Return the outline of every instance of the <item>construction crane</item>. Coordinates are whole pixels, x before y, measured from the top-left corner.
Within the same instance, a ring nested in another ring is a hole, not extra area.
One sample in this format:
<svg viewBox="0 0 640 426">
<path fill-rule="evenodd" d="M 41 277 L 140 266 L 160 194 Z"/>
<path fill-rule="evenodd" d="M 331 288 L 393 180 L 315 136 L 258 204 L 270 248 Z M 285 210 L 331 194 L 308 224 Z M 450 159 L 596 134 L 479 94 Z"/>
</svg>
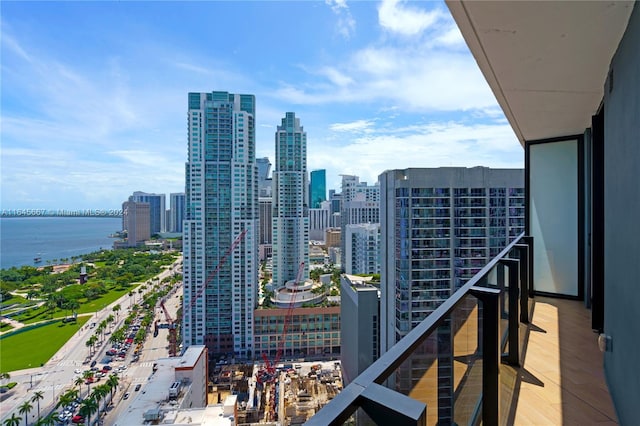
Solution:
<svg viewBox="0 0 640 426">
<path fill-rule="evenodd" d="M 165 305 L 166 297 L 161 299 L 160 306 L 164 312 L 165 318 L 168 324 L 169 336 L 169 348 L 168 352 L 169 357 L 176 356 L 177 346 L 176 329 L 176 325 L 167 308 Z"/>
<path fill-rule="evenodd" d="M 267 353 L 262 353 L 262 357 L 265 362 L 265 369 L 258 371 L 257 379 L 259 383 L 270 382 L 268 383 L 275 381 L 276 377 L 275 371 L 276 366 L 279 362 L 284 350 L 288 327 L 295 305 L 296 288 L 301 281 L 305 266 L 305 262 L 303 260 L 299 266 L 296 278 L 294 282 L 293 293 L 290 298 L 288 309 L 284 319 L 283 330 L 277 349 L 276 356 L 272 364 L 270 363 L 266 354 Z"/>
<path fill-rule="evenodd" d="M 236 238 L 229 249 L 225 253 L 218 264 L 215 270 L 210 274 L 202 287 L 200 288 L 192 299 L 189 305 L 189 312 L 193 307 L 195 303 L 209 283 L 217 274 L 229 255 L 239 244 L 245 236 L 248 230 L 243 230 Z M 175 356 L 177 352 L 177 335 L 176 324 L 165 305 L 166 297 L 161 299 L 160 305 L 163 311 L 168 324 L 169 336 L 169 356 Z"/>
<path fill-rule="evenodd" d="M 204 290 L 207 286 L 213 279 L 218 273 L 228 257 L 236 248 L 244 238 L 248 231 L 245 229 L 238 235 L 231 245 L 229 249 L 225 252 L 223 256 L 220 260 L 214 271 L 211 272 L 207 278 L 204 284 L 199 288 L 194 297 L 192 297 L 189 306 L 189 312 L 191 311 L 196 301 L 201 295 Z"/>
</svg>

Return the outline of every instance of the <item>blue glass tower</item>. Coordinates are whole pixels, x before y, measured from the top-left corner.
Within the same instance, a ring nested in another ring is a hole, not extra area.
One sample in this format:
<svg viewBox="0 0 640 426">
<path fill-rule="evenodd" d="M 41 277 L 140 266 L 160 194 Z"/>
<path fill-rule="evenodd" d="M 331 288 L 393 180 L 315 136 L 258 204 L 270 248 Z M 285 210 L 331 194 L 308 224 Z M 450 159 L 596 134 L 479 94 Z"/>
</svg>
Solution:
<svg viewBox="0 0 640 426">
<path fill-rule="evenodd" d="M 326 169 L 317 170 L 311 171 L 310 176 L 310 208 L 320 208 L 320 203 L 326 200 Z"/>
</svg>

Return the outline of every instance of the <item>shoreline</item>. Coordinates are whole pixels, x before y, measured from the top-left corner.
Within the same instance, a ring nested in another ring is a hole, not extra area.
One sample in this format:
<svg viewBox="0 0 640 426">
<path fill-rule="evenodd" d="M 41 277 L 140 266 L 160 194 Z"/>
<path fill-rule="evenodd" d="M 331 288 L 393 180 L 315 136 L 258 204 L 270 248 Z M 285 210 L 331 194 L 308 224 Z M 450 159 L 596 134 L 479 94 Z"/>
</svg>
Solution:
<svg viewBox="0 0 640 426">
<path fill-rule="evenodd" d="M 122 225 L 120 218 L 99 218 L 100 220 L 78 217 L 65 218 L 47 217 L 28 217 L 23 220 L 16 218 L 2 219 L 2 239 L 0 253 L 1 258 L 0 269 L 7 270 L 12 268 L 49 266 L 73 262 L 75 259 L 100 250 L 112 250 L 114 239 L 109 237 L 121 229 Z M 40 258 L 40 262 L 35 262 L 35 258 Z"/>
</svg>

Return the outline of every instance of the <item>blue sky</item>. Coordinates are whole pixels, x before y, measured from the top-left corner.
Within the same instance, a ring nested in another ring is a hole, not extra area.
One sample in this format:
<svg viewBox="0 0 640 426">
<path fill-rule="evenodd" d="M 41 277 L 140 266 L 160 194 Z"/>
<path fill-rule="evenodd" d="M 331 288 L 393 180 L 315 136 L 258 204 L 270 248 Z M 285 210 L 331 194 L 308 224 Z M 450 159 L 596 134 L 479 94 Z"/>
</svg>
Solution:
<svg viewBox="0 0 640 426">
<path fill-rule="evenodd" d="M 295 111 L 308 135 L 308 170 L 327 168 L 327 187 L 339 190 L 340 174 L 353 174 L 372 184 L 383 170 L 414 167 L 464 166 L 523 167 L 523 151 L 496 102 L 443 2 L 359 1 L 147 2 L 1 2 L 1 209 L 32 208 L 117 208 L 135 190 L 164 193 L 183 191 L 187 143 L 187 92 L 219 90 L 256 95 L 257 156 L 273 159 L 275 128 L 287 111 Z"/>
</svg>

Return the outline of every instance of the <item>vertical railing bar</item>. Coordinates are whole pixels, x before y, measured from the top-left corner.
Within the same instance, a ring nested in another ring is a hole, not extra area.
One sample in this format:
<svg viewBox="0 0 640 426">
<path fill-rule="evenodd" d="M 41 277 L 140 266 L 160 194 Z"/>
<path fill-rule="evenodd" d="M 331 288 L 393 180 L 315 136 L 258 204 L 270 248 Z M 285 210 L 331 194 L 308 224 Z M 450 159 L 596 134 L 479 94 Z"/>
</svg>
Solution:
<svg viewBox="0 0 640 426">
<path fill-rule="evenodd" d="M 519 244 L 514 247 L 518 250 L 520 264 L 519 273 L 520 281 L 519 287 L 520 303 L 520 322 L 527 325 L 529 322 L 528 290 L 529 266 L 528 245 L 524 244 Z"/>
<path fill-rule="evenodd" d="M 504 354 L 502 358 L 506 363 L 516 366 L 520 365 L 519 358 L 519 317 L 518 313 L 519 303 L 519 287 L 518 283 L 519 279 L 519 261 L 515 259 L 501 259 L 500 263 L 508 267 L 508 336 L 509 348 L 508 353 Z"/>
<path fill-rule="evenodd" d="M 483 307 L 482 330 L 482 355 L 483 361 L 482 368 L 483 372 L 482 383 L 482 410 L 483 424 L 490 425 L 499 425 L 499 360 L 500 356 L 499 341 L 499 298 L 500 290 L 491 288 L 472 287 L 469 292 L 482 302 Z"/>
<path fill-rule="evenodd" d="M 528 280 L 528 297 L 533 299 L 535 295 L 534 282 L 534 240 L 533 236 L 523 236 L 522 239 L 528 246 L 528 266 L 529 264 L 528 273 L 529 273 Z"/>
</svg>

